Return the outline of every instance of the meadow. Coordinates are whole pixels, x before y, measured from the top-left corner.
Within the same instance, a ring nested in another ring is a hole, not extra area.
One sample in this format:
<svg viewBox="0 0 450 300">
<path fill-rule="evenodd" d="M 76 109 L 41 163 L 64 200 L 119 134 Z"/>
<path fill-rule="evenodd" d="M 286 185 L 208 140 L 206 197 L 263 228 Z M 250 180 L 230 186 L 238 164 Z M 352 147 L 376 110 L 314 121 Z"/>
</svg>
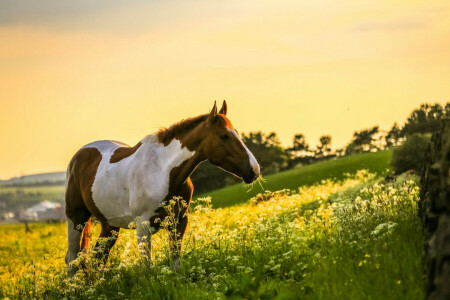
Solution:
<svg viewBox="0 0 450 300">
<path fill-rule="evenodd" d="M 68 280 L 65 274 L 66 224 L 33 224 L 31 233 L 25 234 L 22 225 L 1 226 L 2 238 L 0 242 L 0 298 L 90 299 L 284 299 L 422 299 L 424 295 L 421 262 L 423 243 L 417 209 L 419 190 L 416 177 L 404 175 L 391 182 L 384 182 L 381 176 L 366 170 L 360 170 L 352 174 L 348 173 L 313 184 L 266 194 L 264 202 L 253 198 L 244 203 L 224 208 L 212 209 L 211 198 L 199 198 L 191 214 L 189 226 L 185 237 L 181 271 L 174 271 L 169 258 L 167 233 L 163 230 L 154 236 L 153 243 L 154 265 L 147 264 L 140 259 L 133 230 L 121 230 L 118 244 L 114 247 L 109 264 L 87 274 L 79 272 L 74 279 Z M 89 265 L 93 263 L 83 254 L 79 259 Z M 94 237 L 98 232 L 100 226 L 95 226 Z"/>
<path fill-rule="evenodd" d="M 28 207 L 41 201 L 46 200 L 62 203 L 64 202 L 65 186 L 63 185 L 49 185 L 47 186 L 0 186 L 0 202 L 4 202 L 7 203 L 7 207 L 12 210 L 16 209 L 20 206 L 24 207 Z"/>
</svg>

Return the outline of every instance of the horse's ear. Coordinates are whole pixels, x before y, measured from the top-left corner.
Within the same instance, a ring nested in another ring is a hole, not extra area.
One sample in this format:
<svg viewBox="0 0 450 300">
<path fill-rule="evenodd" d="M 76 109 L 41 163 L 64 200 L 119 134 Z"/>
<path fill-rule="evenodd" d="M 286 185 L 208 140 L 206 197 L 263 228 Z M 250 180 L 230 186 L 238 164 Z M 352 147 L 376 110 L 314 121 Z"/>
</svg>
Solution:
<svg viewBox="0 0 450 300">
<path fill-rule="evenodd" d="M 222 106 L 222 107 L 219 112 L 219 114 L 221 114 L 226 115 L 227 113 L 227 105 L 226 100 L 224 100 Z"/>
<path fill-rule="evenodd" d="M 208 118 L 209 121 L 214 121 L 217 115 L 217 109 L 216 100 L 214 103 L 213 109 L 212 109 Z"/>
</svg>

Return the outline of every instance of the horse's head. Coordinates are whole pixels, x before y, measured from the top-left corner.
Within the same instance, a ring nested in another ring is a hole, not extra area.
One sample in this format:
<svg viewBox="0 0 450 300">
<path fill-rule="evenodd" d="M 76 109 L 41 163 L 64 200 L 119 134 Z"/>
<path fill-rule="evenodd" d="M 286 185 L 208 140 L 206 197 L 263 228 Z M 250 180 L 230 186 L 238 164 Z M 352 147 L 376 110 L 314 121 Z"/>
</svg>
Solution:
<svg viewBox="0 0 450 300">
<path fill-rule="evenodd" d="M 213 164 L 243 179 L 245 183 L 251 183 L 260 177 L 260 167 L 254 156 L 245 145 L 241 139 L 238 132 L 233 127 L 231 123 L 226 116 L 227 112 L 227 105 L 224 100 L 221 110 L 217 112 L 216 102 L 206 121 L 205 128 L 206 134 L 202 144 L 205 157 Z"/>
</svg>

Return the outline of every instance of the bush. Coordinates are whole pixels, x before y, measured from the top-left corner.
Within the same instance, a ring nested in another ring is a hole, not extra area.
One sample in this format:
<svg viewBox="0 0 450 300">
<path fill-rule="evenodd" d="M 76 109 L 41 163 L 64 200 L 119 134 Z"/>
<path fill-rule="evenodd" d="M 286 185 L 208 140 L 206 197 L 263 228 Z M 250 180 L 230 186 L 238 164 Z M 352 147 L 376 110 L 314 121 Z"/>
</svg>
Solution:
<svg viewBox="0 0 450 300">
<path fill-rule="evenodd" d="M 394 149 L 393 156 L 391 164 L 396 174 L 399 174 L 412 169 L 413 170 L 420 171 L 423 164 L 430 139 L 431 134 L 421 134 L 417 133 L 407 137 L 406 141 L 401 145 Z"/>
</svg>

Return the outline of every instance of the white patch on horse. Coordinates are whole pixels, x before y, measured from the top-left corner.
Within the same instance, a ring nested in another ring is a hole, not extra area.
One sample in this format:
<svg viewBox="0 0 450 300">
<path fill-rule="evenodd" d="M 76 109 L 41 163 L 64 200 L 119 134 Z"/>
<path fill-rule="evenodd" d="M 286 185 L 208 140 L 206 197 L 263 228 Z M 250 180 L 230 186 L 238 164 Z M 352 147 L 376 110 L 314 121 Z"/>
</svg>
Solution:
<svg viewBox="0 0 450 300">
<path fill-rule="evenodd" d="M 72 266 L 70 263 L 77 258 L 78 253 L 80 250 L 80 241 L 82 233 L 80 230 L 78 230 L 74 229 L 74 226 L 72 221 L 68 218 L 68 248 L 66 256 L 67 270 L 69 277 L 72 277 L 76 273 L 78 269 L 76 266 Z"/>
<path fill-rule="evenodd" d="M 235 130 L 230 128 L 229 131 L 230 132 L 239 140 L 247 152 L 249 159 L 250 166 L 251 166 L 254 173 L 258 176 L 260 175 L 260 167 L 256 159 L 252 153 L 243 142 Z"/>
<path fill-rule="evenodd" d="M 142 144 L 134 154 L 114 163 L 110 163 L 110 158 L 121 143 L 109 141 L 98 141 L 85 146 L 98 149 L 102 155 L 102 159 L 99 165 L 92 188 L 92 195 L 94 203 L 112 226 L 127 228 L 129 223 L 137 217 L 144 216 L 148 218 L 154 215 L 156 210 L 168 194 L 169 190 L 170 171 L 194 155 L 194 151 L 190 151 L 185 147 L 183 148 L 179 140 L 174 139 L 166 146 L 159 142 L 156 135 L 150 135 L 141 140 Z"/>
<path fill-rule="evenodd" d="M 103 153 L 107 151 L 114 150 L 120 147 L 128 147 L 130 146 L 126 144 L 118 141 L 108 140 L 100 140 L 88 144 L 82 147 L 82 149 L 87 148 L 95 148 L 101 152 L 103 157 Z"/>
</svg>

